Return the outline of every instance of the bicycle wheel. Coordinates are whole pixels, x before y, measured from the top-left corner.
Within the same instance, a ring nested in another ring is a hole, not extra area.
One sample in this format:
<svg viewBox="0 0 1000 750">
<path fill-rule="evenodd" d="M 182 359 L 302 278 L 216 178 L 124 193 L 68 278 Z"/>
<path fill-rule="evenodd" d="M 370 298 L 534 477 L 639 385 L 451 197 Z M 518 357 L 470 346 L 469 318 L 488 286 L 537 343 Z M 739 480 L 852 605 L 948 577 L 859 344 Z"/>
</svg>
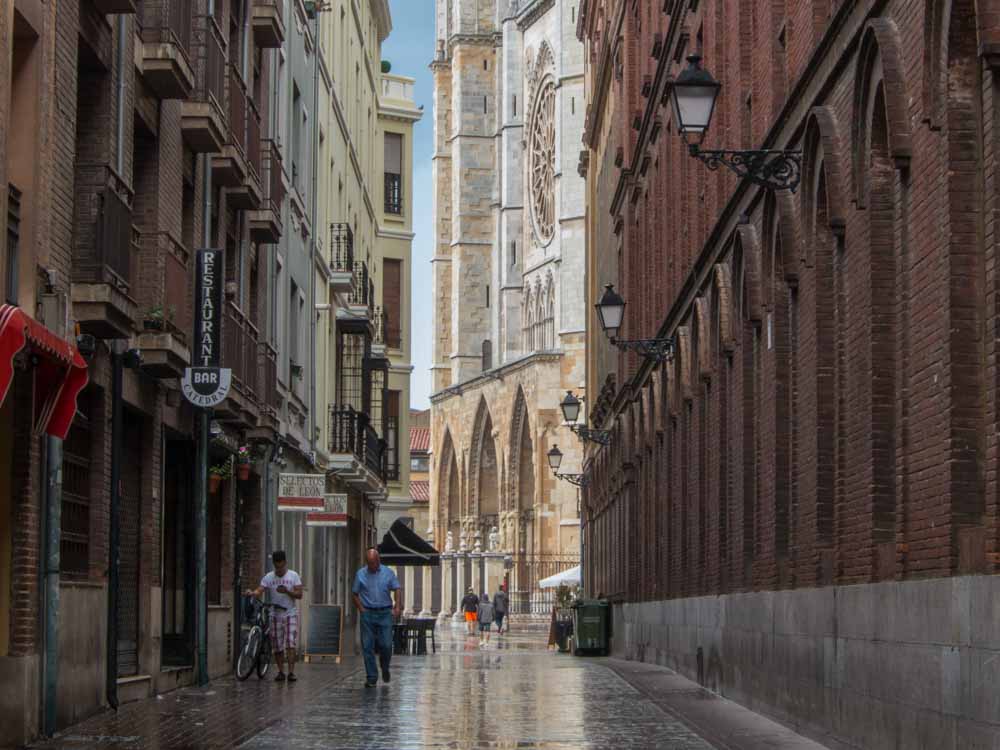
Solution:
<svg viewBox="0 0 1000 750">
<path fill-rule="evenodd" d="M 264 636 L 260 649 L 259 655 L 257 660 L 256 667 L 257 674 L 259 679 L 264 679 L 268 672 L 271 661 L 271 642 L 269 636 Z"/>
<path fill-rule="evenodd" d="M 261 630 L 259 626 L 253 626 L 249 632 L 243 648 L 240 653 L 237 663 L 236 672 L 237 679 L 242 681 L 247 679 L 253 671 L 258 657 L 261 645 Z"/>
</svg>

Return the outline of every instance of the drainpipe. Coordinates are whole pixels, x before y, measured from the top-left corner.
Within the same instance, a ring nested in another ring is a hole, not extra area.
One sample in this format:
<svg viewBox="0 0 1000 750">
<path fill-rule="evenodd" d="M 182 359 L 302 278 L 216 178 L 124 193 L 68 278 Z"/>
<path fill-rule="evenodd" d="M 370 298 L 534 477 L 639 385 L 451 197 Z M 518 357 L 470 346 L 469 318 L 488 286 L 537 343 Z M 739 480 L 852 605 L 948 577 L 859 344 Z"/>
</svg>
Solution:
<svg viewBox="0 0 1000 750">
<path fill-rule="evenodd" d="M 118 71 L 117 124 L 117 150 L 116 171 L 120 177 L 124 169 L 125 102 L 125 77 L 124 73 L 126 69 L 125 63 L 126 55 L 126 20 L 124 14 L 119 14 L 117 27 L 118 39 L 116 67 Z"/>
<path fill-rule="evenodd" d="M 111 361 L 112 365 L 112 434 L 110 480 L 111 485 L 109 514 L 110 518 L 109 533 L 107 637 L 106 697 L 110 706 L 117 711 L 118 705 L 117 685 L 118 661 L 118 632 L 117 625 L 119 569 L 119 519 L 123 418 L 122 403 L 123 363 L 123 343 L 117 340 L 112 343 Z"/>
<path fill-rule="evenodd" d="M 43 733 L 47 736 L 52 736 L 56 729 L 58 672 L 58 630 L 60 595 L 59 591 L 63 444 L 62 440 L 49 436 L 46 442 L 45 458 L 46 478 L 44 585 L 45 604 L 44 609 L 44 642 L 45 646 L 44 665 L 44 702 Z"/>
<path fill-rule="evenodd" d="M 319 68 L 318 63 L 320 50 L 319 29 L 319 7 L 314 15 L 314 90 L 313 115 L 312 186 L 312 208 L 311 213 L 312 235 L 310 245 L 309 270 L 310 290 L 308 307 L 310 324 L 310 348 L 309 407 L 308 434 L 311 456 L 315 457 L 316 451 L 316 332 L 317 327 L 316 296 L 316 239 L 319 229 L 317 225 L 318 201 L 317 189 L 318 177 L 318 138 L 319 134 L 318 111 Z"/>
<path fill-rule="evenodd" d="M 197 447 L 195 473 L 195 539 L 196 577 L 195 586 L 197 681 L 200 686 L 207 685 L 209 681 L 207 651 L 208 645 L 207 601 L 207 494 L 209 427 L 211 409 L 199 409 L 196 416 L 197 430 L 196 440 Z M 211 162 L 208 154 L 201 154 L 200 159 L 203 177 L 203 247 L 212 247 L 211 229 L 212 197 Z M 214 0 L 208 0 L 206 24 L 214 15 Z"/>
</svg>

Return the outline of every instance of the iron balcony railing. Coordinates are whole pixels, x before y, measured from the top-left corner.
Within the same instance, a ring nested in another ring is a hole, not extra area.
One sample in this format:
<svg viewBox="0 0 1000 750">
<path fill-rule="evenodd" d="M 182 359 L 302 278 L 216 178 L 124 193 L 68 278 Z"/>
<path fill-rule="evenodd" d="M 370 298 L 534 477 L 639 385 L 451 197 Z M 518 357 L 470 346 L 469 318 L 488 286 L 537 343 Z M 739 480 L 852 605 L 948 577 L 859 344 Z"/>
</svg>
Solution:
<svg viewBox="0 0 1000 750">
<path fill-rule="evenodd" d="M 277 143 L 270 139 L 263 139 L 264 155 L 263 163 L 266 167 L 267 174 L 264 184 L 266 206 L 280 217 L 282 204 L 285 196 L 285 191 L 282 176 L 282 157 Z"/>
<path fill-rule="evenodd" d="M 206 24 L 207 30 L 205 36 L 206 51 L 205 76 L 203 84 L 198 90 L 198 100 L 214 103 L 220 114 L 224 116 L 229 112 L 225 106 L 226 66 L 223 41 L 219 30 L 214 20 L 206 17 Z"/>
<path fill-rule="evenodd" d="M 97 172 L 103 175 L 104 186 L 87 199 L 97 201 L 97 214 L 93 234 L 81 233 L 74 258 L 73 277 L 75 281 L 83 283 L 110 283 L 127 292 L 131 282 L 133 243 L 132 216 L 132 194 L 125 182 L 109 166 L 97 167 Z"/>
<path fill-rule="evenodd" d="M 355 266 L 354 258 L 353 233 L 351 225 L 345 222 L 331 223 L 330 232 L 330 265 L 331 271 L 344 273 L 352 271 Z"/>
<path fill-rule="evenodd" d="M 384 205 L 386 214 L 400 215 L 402 212 L 402 188 L 401 175 L 387 172 L 384 175 Z"/>
<path fill-rule="evenodd" d="M 166 232 L 140 234 L 136 232 L 137 256 L 145 277 L 149 268 L 153 270 L 153 284 L 140 284 L 139 295 L 143 328 L 169 331 L 185 342 L 192 331 L 192 300 L 190 295 L 192 274 L 189 251 Z"/>
<path fill-rule="evenodd" d="M 190 57 L 192 37 L 193 0 L 165 0 L 157 3 L 140 3 L 141 38 L 144 42 L 155 44 L 175 44 L 186 58 Z"/>
<path fill-rule="evenodd" d="M 260 365 L 259 381 L 261 390 L 260 395 L 261 405 L 266 414 L 276 416 L 279 408 L 277 384 L 277 352 L 270 344 L 264 343 L 260 345 L 260 355 L 259 359 Z"/>
<path fill-rule="evenodd" d="M 330 453 L 335 454 L 352 454 L 384 482 L 386 478 L 385 456 L 386 444 L 371 425 L 369 416 L 349 406 L 332 405 L 330 409 Z"/>
<path fill-rule="evenodd" d="M 232 370 L 233 383 L 237 390 L 251 400 L 255 400 L 258 393 L 257 379 L 258 375 L 258 333 L 256 328 L 234 304 L 228 303 L 225 307 L 225 316 L 223 334 L 222 366 Z"/>
<path fill-rule="evenodd" d="M 228 82 L 229 96 L 228 100 L 229 126 L 229 140 L 231 144 L 236 146 L 240 152 L 246 155 L 247 139 L 247 96 L 246 87 L 238 70 L 235 65 L 229 64 Z"/>
<path fill-rule="evenodd" d="M 353 306 L 364 307 L 368 308 L 368 313 L 370 318 L 374 318 L 374 302 L 375 298 L 374 287 L 374 283 L 369 274 L 367 263 L 364 261 L 355 261 L 354 265 L 355 279 L 354 288 L 348 297 L 349 304 Z"/>
<path fill-rule="evenodd" d="M 262 174 L 262 150 L 261 127 L 261 116 L 255 102 L 250 97 L 247 101 L 246 139 L 246 152 L 248 164 L 252 175 L 260 181 Z"/>
</svg>

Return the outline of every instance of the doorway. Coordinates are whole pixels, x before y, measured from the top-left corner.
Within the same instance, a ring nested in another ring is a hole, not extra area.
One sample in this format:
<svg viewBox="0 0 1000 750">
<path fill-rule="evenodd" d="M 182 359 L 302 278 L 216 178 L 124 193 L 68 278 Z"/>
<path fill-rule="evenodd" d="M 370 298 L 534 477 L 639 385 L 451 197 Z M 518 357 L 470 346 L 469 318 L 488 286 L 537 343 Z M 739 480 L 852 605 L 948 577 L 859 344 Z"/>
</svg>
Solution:
<svg viewBox="0 0 1000 750">
<path fill-rule="evenodd" d="M 138 672 L 140 589 L 142 451 L 144 435 L 142 418 L 126 410 L 123 416 L 123 436 L 119 515 L 119 578 L 117 624 L 118 642 L 118 677 L 135 676 Z"/>
<path fill-rule="evenodd" d="M 193 505 L 194 445 L 191 441 L 166 437 L 163 453 L 163 570 L 162 577 L 163 583 L 161 664 L 165 667 L 178 667 L 193 666 L 194 660 L 193 638 L 194 634 L 194 532 Z"/>
</svg>

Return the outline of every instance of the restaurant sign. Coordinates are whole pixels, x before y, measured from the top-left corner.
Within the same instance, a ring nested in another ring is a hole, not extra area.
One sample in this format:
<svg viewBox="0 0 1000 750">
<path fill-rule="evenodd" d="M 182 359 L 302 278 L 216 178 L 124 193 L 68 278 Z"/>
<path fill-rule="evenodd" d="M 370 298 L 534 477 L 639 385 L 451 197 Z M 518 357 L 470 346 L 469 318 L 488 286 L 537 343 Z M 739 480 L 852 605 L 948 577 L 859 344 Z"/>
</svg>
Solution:
<svg viewBox="0 0 1000 750">
<path fill-rule="evenodd" d="M 222 299 L 224 276 L 224 251 L 220 249 L 200 249 L 197 253 L 195 295 L 195 320 L 192 341 L 192 367 L 186 369 L 181 383 L 184 396 L 194 405 L 207 408 L 216 406 L 224 401 L 231 387 L 231 370 L 219 367 L 221 359 Z"/>
<path fill-rule="evenodd" d="M 309 512 L 306 517 L 306 526 L 319 527 L 346 527 L 348 522 L 347 503 L 347 494 L 326 494 L 325 499 L 325 507 L 323 511 Z"/>
<path fill-rule="evenodd" d="M 280 473 L 279 478 L 278 501 L 278 510 L 307 512 L 314 511 L 322 512 L 326 509 L 324 498 L 326 487 L 326 476 L 322 474 L 298 474 Z"/>
</svg>

